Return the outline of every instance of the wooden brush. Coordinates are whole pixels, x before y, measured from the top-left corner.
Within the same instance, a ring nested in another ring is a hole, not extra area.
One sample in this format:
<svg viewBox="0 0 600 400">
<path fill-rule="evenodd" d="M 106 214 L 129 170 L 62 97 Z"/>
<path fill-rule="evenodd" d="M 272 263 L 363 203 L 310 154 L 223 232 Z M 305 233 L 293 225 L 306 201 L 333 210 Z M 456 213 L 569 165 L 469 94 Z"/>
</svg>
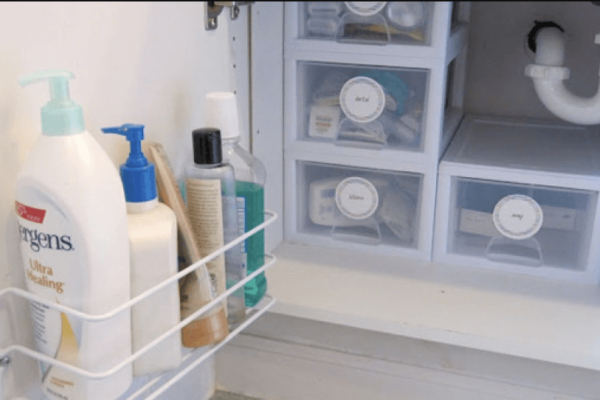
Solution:
<svg viewBox="0 0 600 400">
<path fill-rule="evenodd" d="M 176 216 L 179 234 L 183 242 L 183 246 L 188 263 L 192 264 L 203 258 L 198 247 L 186 207 L 174 174 L 163 146 L 159 142 L 146 141 L 148 159 L 155 165 L 157 185 L 160 200 L 172 209 Z M 193 321 L 182 329 L 182 339 L 184 347 L 199 347 L 220 341 L 229 333 L 225 310 L 222 305 L 219 304 L 198 319 Z M 199 269 L 187 275 L 180 280 L 181 318 L 184 319 L 203 306 L 213 300 L 209 277 L 206 266 L 202 265 Z"/>
</svg>

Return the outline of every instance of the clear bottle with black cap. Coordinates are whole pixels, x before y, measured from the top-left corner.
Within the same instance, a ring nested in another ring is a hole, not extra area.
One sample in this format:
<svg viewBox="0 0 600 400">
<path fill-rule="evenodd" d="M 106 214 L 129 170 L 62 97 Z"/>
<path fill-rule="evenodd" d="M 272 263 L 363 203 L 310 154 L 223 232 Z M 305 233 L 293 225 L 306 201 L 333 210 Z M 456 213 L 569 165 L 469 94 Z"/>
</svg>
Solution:
<svg viewBox="0 0 600 400">
<path fill-rule="evenodd" d="M 240 234 L 246 233 L 264 222 L 264 190 L 266 178 L 266 170 L 261 161 L 239 145 L 241 138 L 236 95 L 231 92 L 211 92 L 206 95 L 205 110 L 205 125 L 219 128 L 221 132 L 223 159 L 233 167 L 236 180 L 236 188 L 238 215 Z M 265 264 L 265 240 L 264 229 L 247 238 L 242 249 L 242 259 L 246 263 L 247 273 L 251 274 Z M 265 295 L 267 290 L 267 282 L 265 274 L 261 273 L 251 280 L 245 286 L 245 299 L 247 307 L 255 307 Z"/>
<path fill-rule="evenodd" d="M 204 257 L 222 247 L 236 238 L 239 232 L 237 216 L 234 170 L 231 165 L 223 162 L 220 130 L 215 128 L 203 128 L 192 131 L 194 164 L 187 166 L 185 170 L 186 204 L 198 246 Z M 242 259 L 241 247 L 239 244 L 208 263 L 207 267 L 211 280 L 211 285 L 215 296 L 222 293 L 246 276 L 245 264 Z M 226 299 L 227 316 L 230 327 L 245 318 L 245 308 L 244 291 L 242 287 Z"/>
</svg>

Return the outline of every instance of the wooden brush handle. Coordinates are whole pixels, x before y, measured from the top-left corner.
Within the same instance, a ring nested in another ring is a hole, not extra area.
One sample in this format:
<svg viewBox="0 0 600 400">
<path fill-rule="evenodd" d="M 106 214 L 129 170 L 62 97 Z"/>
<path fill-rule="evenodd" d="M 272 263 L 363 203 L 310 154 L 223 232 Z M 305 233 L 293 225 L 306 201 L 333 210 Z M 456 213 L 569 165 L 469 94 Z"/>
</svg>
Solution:
<svg viewBox="0 0 600 400">
<path fill-rule="evenodd" d="M 160 143 L 147 141 L 148 151 L 147 155 L 150 160 L 155 165 L 157 181 L 157 187 L 161 200 L 175 212 L 178 228 L 183 240 L 187 254 L 188 261 L 192 264 L 202 259 L 186 209 L 186 207 L 175 177 L 163 147 Z M 209 292 L 203 295 L 209 294 L 208 301 L 212 299 Z M 190 274 L 185 277 L 188 278 L 193 274 Z M 206 279 L 208 274 L 203 274 Z"/>
</svg>

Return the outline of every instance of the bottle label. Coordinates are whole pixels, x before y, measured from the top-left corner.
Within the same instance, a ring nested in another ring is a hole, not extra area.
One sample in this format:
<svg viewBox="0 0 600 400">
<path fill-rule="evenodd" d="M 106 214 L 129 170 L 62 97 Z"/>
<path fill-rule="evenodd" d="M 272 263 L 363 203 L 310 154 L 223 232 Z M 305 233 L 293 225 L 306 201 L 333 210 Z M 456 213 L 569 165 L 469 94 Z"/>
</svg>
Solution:
<svg viewBox="0 0 600 400">
<path fill-rule="evenodd" d="M 239 202 L 238 202 L 240 217 L 240 233 L 242 233 L 241 227 L 244 227 L 244 233 L 248 232 L 264 222 L 264 188 L 257 183 L 237 180 L 235 186 Z M 245 257 L 244 257 L 247 274 L 250 274 L 264 265 L 264 230 L 261 230 L 248 238 L 244 241 Z M 266 291 L 266 280 L 263 273 L 261 273 L 244 285 L 246 306 L 250 307 L 254 307 L 262 297 Z"/>
<path fill-rule="evenodd" d="M 238 232 L 240 236 L 246 233 L 246 199 L 243 197 L 237 197 L 236 200 L 237 215 L 239 232 Z M 246 241 L 241 242 L 241 249 L 244 259 L 244 264 L 246 264 L 247 252 Z"/>
<path fill-rule="evenodd" d="M 533 236 L 541 229 L 543 222 L 543 212 L 541 207 L 533 198 L 523 195 L 510 195 L 501 199 L 496 205 L 493 212 L 493 221 L 496 228 L 502 235 L 510 239 L 521 240 L 529 238 Z"/>
<path fill-rule="evenodd" d="M 308 135 L 311 137 L 330 139 L 334 139 L 336 136 L 340 120 L 341 112 L 340 107 L 336 106 L 327 106 L 315 105 L 311 107 L 309 122 L 309 126 Z"/>
<path fill-rule="evenodd" d="M 335 197 L 336 204 L 341 213 L 347 217 L 356 220 L 362 220 L 368 218 L 374 214 L 377 209 L 379 200 L 378 192 L 373 184 L 364 178 L 356 177 L 350 177 L 339 183 L 336 188 Z"/>
<path fill-rule="evenodd" d="M 187 178 L 186 183 L 187 209 L 199 250 L 203 256 L 207 256 L 224 246 L 223 214 L 222 205 L 222 194 L 221 181 L 217 179 L 199 179 Z M 225 259 L 224 253 L 206 264 L 213 293 L 213 298 L 225 292 L 226 288 Z M 226 299 L 223 299 L 223 307 L 226 308 Z"/>
<path fill-rule="evenodd" d="M 385 93 L 381 85 L 373 79 L 366 77 L 360 76 L 348 80 L 343 86 L 339 96 L 340 105 L 345 115 L 351 120 L 358 123 L 366 123 L 374 121 L 381 115 L 385 108 Z"/>
<path fill-rule="evenodd" d="M 76 242 L 75 229 L 60 210 L 56 210 L 52 205 L 34 198 L 21 198 L 15 204 L 22 255 L 24 261 L 27 289 L 32 293 L 71 308 L 82 309 L 84 296 L 81 272 L 84 257 Z M 39 352 L 72 365 L 79 366 L 79 355 L 83 328 L 81 321 L 37 302 L 31 302 L 30 307 L 33 320 L 34 337 Z M 82 378 L 74 374 L 46 363 L 39 362 L 42 375 L 42 389 L 50 399 L 73 399 L 82 398 L 84 391 Z"/>
<path fill-rule="evenodd" d="M 353 13 L 360 16 L 370 16 L 374 15 L 378 13 L 386 6 L 387 2 L 344 2 L 347 8 Z"/>
</svg>

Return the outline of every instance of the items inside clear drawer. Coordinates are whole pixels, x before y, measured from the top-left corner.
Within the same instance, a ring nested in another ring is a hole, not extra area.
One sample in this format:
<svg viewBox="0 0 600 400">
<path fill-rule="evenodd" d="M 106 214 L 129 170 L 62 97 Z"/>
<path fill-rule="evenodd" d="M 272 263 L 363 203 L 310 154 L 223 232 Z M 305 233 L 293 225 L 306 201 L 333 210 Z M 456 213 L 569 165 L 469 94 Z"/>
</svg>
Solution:
<svg viewBox="0 0 600 400">
<path fill-rule="evenodd" d="M 411 173 L 382 171 L 298 161 L 298 228 L 300 232 L 318 235 L 330 235 L 333 240 L 371 244 L 385 244 L 413 248 L 417 246 L 422 179 L 421 175 Z"/>
<path fill-rule="evenodd" d="M 595 193 L 574 189 L 552 188 L 521 184 L 454 178 L 453 183 L 453 204 L 449 235 L 449 252 L 467 255 L 482 257 L 490 261 L 535 267 L 544 266 L 583 271 L 586 267 L 587 251 L 591 235 L 590 224 L 586 222 L 594 218 L 596 198 Z"/>
<path fill-rule="evenodd" d="M 305 140 L 334 142 L 336 145 L 375 149 L 389 148 L 416 151 L 421 151 L 423 147 L 424 117 L 424 109 L 428 77 L 428 69 L 388 68 L 354 65 L 300 62 L 298 66 L 298 115 L 305 117 L 300 119 L 298 135 Z"/>
<path fill-rule="evenodd" d="M 343 43 L 354 43 L 379 45 L 394 44 L 428 45 L 430 40 L 430 22 L 433 15 L 434 3 L 430 2 L 305 2 L 300 4 L 300 37 L 336 41 Z"/>
</svg>

